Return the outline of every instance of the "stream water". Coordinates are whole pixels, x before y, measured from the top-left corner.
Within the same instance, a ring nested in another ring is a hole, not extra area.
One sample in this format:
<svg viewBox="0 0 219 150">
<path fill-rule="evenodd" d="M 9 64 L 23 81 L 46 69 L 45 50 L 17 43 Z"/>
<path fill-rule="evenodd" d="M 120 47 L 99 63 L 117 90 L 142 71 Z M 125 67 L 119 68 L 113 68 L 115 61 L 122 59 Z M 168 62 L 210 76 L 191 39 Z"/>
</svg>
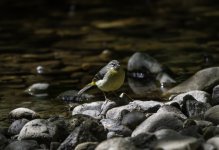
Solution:
<svg viewBox="0 0 219 150">
<path fill-rule="evenodd" d="M 69 115 L 67 104 L 54 98 L 64 91 L 73 89 L 78 90 L 90 81 L 95 73 L 107 62 L 112 59 L 118 59 L 122 64 L 125 69 L 130 56 L 137 51 L 145 52 L 155 58 L 161 63 L 169 67 L 176 75 L 175 79 L 180 82 L 201 69 L 219 64 L 219 21 L 219 3 L 216 1 L 202 1 L 196 0 L 192 1 L 180 0 L 173 1 L 167 0 L 162 1 L 158 0 L 138 0 L 140 1 L 126 0 L 117 1 L 109 0 L 94 0 L 87 2 L 80 0 L 53 0 L 23 1 L 1 0 L 0 5 L 0 98 L 0 126 L 8 125 L 8 113 L 15 108 L 20 107 L 26 107 L 36 111 L 43 116 L 58 115 Z M 25 94 L 24 91 L 30 85 L 42 82 L 50 83 L 52 87 L 49 92 L 50 96 L 45 98 L 39 98 Z M 134 98 L 139 97 L 132 92 L 127 83 L 118 92 L 126 91 Z M 44 69 L 44 74 L 38 74 L 37 69 L 41 65 Z"/>
</svg>

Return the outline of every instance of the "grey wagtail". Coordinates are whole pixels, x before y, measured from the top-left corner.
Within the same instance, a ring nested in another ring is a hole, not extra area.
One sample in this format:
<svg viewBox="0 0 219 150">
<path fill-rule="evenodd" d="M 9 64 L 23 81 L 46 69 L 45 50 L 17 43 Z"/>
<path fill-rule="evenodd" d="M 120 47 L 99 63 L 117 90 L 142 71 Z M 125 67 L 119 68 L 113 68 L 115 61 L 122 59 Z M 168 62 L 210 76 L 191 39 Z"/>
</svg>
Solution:
<svg viewBox="0 0 219 150">
<path fill-rule="evenodd" d="M 107 92 L 114 91 L 118 89 L 123 85 L 125 78 L 125 72 L 123 68 L 122 68 L 117 60 L 112 60 L 97 73 L 94 77 L 91 83 L 88 84 L 78 92 L 78 95 L 80 95 L 87 90 L 94 86 L 97 86 L 104 94 L 105 100 L 109 100 L 106 97 L 105 92 Z"/>
</svg>

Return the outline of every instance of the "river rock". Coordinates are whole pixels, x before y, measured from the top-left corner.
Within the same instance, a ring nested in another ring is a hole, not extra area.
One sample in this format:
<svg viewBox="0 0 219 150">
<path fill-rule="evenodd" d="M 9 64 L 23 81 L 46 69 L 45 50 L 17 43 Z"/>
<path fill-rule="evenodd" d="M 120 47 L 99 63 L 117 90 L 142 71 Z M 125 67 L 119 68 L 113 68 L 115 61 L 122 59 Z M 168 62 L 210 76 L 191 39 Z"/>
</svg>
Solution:
<svg viewBox="0 0 219 150">
<path fill-rule="evenodd" d="M 30 121 L 28 120 L 24 118 L 24 119 L 15 120 L 9 127 L 8 132 L 10 135 L 15 135 L 19 134 L 24 125 L 28 122 Z"/>
<path fill-rule="evenodd" d="M 4 150 L 31 150 L 40 149 L 40 147 L 37 142 L 38 141 L 30 140 L 24 140 L 20 141 L 16 141 L 12 142 L 8 145 L 7 146 Z"/>
<path fill-rule="evenodd" d="M 123 115 L 121 122 L 121 124 L 127 126 L 131 129 L 137 128 L 135 127 L 138 125 L 146 119 L 146 117 L 144 113 L 137 111 L 133 111 L 131 112 L 126 113 L 128 114 Z"/>
<path fill-rule="evenodd" d="M 26 108 L 17 108 L 13 110 L 9 113 L 9 118 L 14 120 L 18 119 L 25 118 L 29 120 L 31 120 L 39 117 L 39 115 L 34 111 L 30 109 Z"/>
<path fill-rule="evenodd" d="M 127 105 L 122 106 L 113 108 L 107 111 L 106 116 L 106 118 L 114 120 L 121 120 L 122 118 L 122 112 L 124 112 L 124 110 L 128 110 L 130 112 L 135 111 L 139 111 L 147 113 L 153 113 L 157 111 L 163 103 L 154 101 L 144 101 L 136 100 L 132 102 L 131 102 Z"/>
<path fill-rule="evenodd" d="M 61 100 L 67 102 L 81 102 L 90 101 L 94 100 L 94 95 L 83 93 L 80 95 L 78 95 L 78 91 L 74 90 L 68 90 L 70 91 L 66 91 L 60 94 L 56 97 L 56 99 Z"/>
<path fill-rule="evenodd" d="M 41 143 L 47 143 L 52 141 L 56 141 L 58 138 L 58 130 L 57 126 L 50 122 L 46 120 L 42 119 L 37 119 L 30 121 L 24 125 L 24 126 L 20 132 L 18 138 L 18 140 L 22 140 L 29 139 L 35 140 Z"/>
<path fill-rule="evenodd" d="M 105 140 L 107 136 L 105 135 L 107 135 L 106 131 L 105 131 L 103 126 L 95 119 L 89 119 L 89 118 L 83 121 L 77 126 L 75 126 L 75 127 L 71 133 L 61 144 L 58 149 L 59 150 L 73 149 L 79 144 L 85 142 L 99 142 Z"/>
<path fill-rule="evenodd" d="M 116 107 L 116 103 L 111 101 L 106 103 L 107 102 L 101 101 L 96 101 L 98 102 L 86 103 L 85 103 L 81 105 L 75 107 L 72 112 L 72 115 L 79 114 L 81 114 L 88 115 L 97 119 L 101 119 L 102 115 L 104 115 L 109 109 L 114 107 L 115 105 Z"/>
<path fill-rule="evenodd" d="M 172 105 L 171 104 L 176 102 L 177 103 L 181 106 L 183 104 L 183 100 L 185 96 L 190 95 L 195 99 L 200 102 L 207 103 L 209 103 L 211 100 L 210 94 L 206 93 L 208 92 L 197 90 L 193 90 L 195 91 L 191 91 L 184 93 L 180 94 L 172 98 L 170 102 L 166 103 L 168 104 Z"/>
<path fill-rule="evenodd" d="M 185 136 L 175 133 L 173 132 L 175 131 L 171 131 L 171 134 L 167 134 L 154 143 L 153 147 L 155 148 L 153 149 L 171 150 L 175 150 L 177 149 L 181 150 L 192 149 L 197 149 L 201 144 L 199 140 L 193 137 Z"/>
<path fill-rule="evenodd" d="M 97 146 L 95 150 L 137 150 L 137 149 L 134 145 L 129 138 L 124 138 L 118 137 L 116 138 L 109 139 L 107 140 L 102 142 Z"/>
<path fill-rule="evenodd" d="M 208 145 L 209 144 L 211 144 L 218 150 L 219 148 L 219 136 L 215 136 L 217 137 L 213 137 L 207 140 Z"/>
<path fill-rule="evenodd" d="M 144 133 L 140 134 L 136 136 L 131 138 L 131 140 L 137 148 L 142 149 L 153 149 L 153 144 L 157 139 L 155 135 L 150 133 Z"/>
<path fill-rule="evenodd" d="M 156 113 L 154 114 L 148 118 L 138 126 L 137 127 L 133 132 L 132 135 L 132 137 L 142 133 L 153 132 L 157 130 L 162 128 L 167 129 L 171 129 L 178 130 L 182 129 L 183 125 L 183 123 L 182 119 L 178 117 L 175 113 Z"/>
<path fill-rule="evenodd" d="M 185 81 L 176 86 L 169 90 L 164 94 L 167 94 L 182 93 L 191 91 L 196 90 L 201 90 L 206 91 L 214 86 L 219 80 L 219 67 L 210 67 L 212 68 L 207 68 L 199 71 L 191 77 Z"/>
<path fill-rule="evenodd" d="M 2 134 L 0 132 L 0 149 L 5 149 L 3 148 L 7 145 L 8 141 L 6 137 Z"/>
<path fill-rule="evenodd" d="M 215 136 L 219 135 L 219 127 L 217 126 L 210 126 L 203 129 L 203 136 L 205 139 L 209 139 Z"/>
<path fill-rule="evenodd" d="M 205 120 L 213 122 L 213 123 L 218 125 L 219 123 L 219 105 L 215 105 L 217 106 L 212 107 L 205 112 L 204 116 Z"/>
<path fill-rule="evenodd" d="M 186 95 L 184 98 L 182 108 L 182 110 L 184 113 L 185 114 L 189 117 L 193 117 L 193 118 L 195 117 L 200 118 L 204 118 L 204 113 L 211 107 L 210 104 L 201 102 L 196 100 L 195 98 L 194 100 L 194 97 L 190 95 Z"/>
<path fill-rule="evenodd" d="M 93 150 L 97 147 L 98 143 L 96 142 L 83 142 L 85 143 L 78 144 L 75 149 L 76 150 Z"/>
<path fill-rule="evenodd" d="M 218 85 L 214 87 L 213 90 L 211 104 L 214 105 L 218 105 L 219 103 L 219 85 Z"/>
<path fill-rule="evenodd" d="M 33 96 L 39 97 L 43 97 L 48 96 L 48 89 L 50 85 L 49 83 L 36 83 L 28 87 L 25 91 L 27 93 Z"/>
<path fill-rule="evenodd" d="M 102 119 L 100 122 L 103 124 L 104 128 L 108 130 L 109 132 L 107 138 L 111 138 L 117 136 L 130 136 L 132 132 L 132 130 L 127 127 L 128 126 L 122 125 L 121 126 L 120 121 L 116 120 L 106 119 Z"/>
<path fill-rule="evenodd" d="M 182 111 L 177 108 L 171 105 L 164 105 L 162 106 L 161 106 L 159 110 L 158 109 L 157 113 L 163 113 L 168 112 L 172 113 L 170 112 L 175 113 L 175 115 L 179 116 L 179 118 L 186 119 L 188 118 L 181 112 Z"/>
</svg>

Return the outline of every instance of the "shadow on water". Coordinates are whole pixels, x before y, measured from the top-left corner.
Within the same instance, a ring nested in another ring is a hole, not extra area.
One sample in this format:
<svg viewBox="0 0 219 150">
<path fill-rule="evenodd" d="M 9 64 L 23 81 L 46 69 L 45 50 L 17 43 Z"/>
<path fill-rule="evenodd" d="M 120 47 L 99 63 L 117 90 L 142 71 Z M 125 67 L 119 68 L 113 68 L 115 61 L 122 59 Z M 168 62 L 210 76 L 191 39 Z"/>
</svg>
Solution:
<svg viewBox="0 0 219 150">
<path fill-rule="evenodd" d="M 107 62 L 112 59 L 119 59 L 125 69 L 129 58 L 135 51 L 143 51 L 155 58 L 161 63 L 169 67 L 176 75 L 176 80 L 178 83 L 182 81 L 199 70 L 211 66 L 217 66 L 219 53 L 218 31 L 219 5 L 218 1 L 200 1 L 196 0 L 192 1 L 148 0 L 141 0 L 137 2 L 130 0 L 115 1 L 111 0 L 104 1 L 98 0 L 87 2 L 79 0 L 69 0 L 57 1 L 47 0 L 29 1 L 1 0 L 0 3 L 0 72 L 0 120 L 2 125 L 6 123 L 8 113 L 13 109 L 19 107 L 27 107 L 36 111 L 45 116 L 57 114 L 60 115 L 66 115 L 67 111 L 66 104 L 54 99 L 58 94 L 67 90 L 75 89 L 78 90 L 90 81 L 95 73 Z M 156 86 L 147 81 L 134 82 L 130 79 L 126 79 L 125 85 L 116 93 L 124 92 L 129 93 L 131 97 L 148 100 L 150 96 L 150 92 L 142 97 L 138 95 L 149 91 Z M 50 96 L 43 99 L 25 95 L 24 90 L 32 84 L 41 82 L 51 83 Z M 38 74 L 36 69 L 41 65 L 44 69 L 44 74 Z M 101 95 L 99 90 L 96 95 Z"/>
</svg>

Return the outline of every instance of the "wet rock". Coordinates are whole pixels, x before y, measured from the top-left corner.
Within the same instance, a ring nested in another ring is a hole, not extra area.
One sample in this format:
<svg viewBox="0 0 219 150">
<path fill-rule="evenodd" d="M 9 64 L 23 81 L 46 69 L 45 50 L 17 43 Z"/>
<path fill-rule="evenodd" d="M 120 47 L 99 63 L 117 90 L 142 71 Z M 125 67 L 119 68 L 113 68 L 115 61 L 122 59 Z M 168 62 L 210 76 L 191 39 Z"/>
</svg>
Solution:
<svg viewBox="0 0 219 150">
<path fill-rule="evenodd" d="M 201 140 L 202 136 L 202 131 L 200 127 L 195 125 L 194 125 L 192 126 L 191 126 L 184 128 L 180 131 L 178 132 L 182 135 L 187 136 L 194 137 L 198 139 L 199 137 Z"/>
<path fill-rule="evenodd" d="M 73 149 L 79 144 L 85 142 L 99 142 L 106 139 L 106 132 L 104 129 L 104 128 L 97 120 L 93 119 L 89 119 L 85 120 L 77 126 L 76 126 L 68 137 L 63 141 L 58 149 L 59 150 Z"/>
<path fill-rule="evenodd" d="M 97 147 L 98 143 L 96 142 L 83 142 L 85 143 L 78 144 L 75 149 L 76 150 L 93 150 Z"/>
<path fill-rule="evenodd" d="M 216 147 L 214 145 L 207 143 L 203 143 L 200 148 L 200 149 L 207 150 L 216 150 Z"/>
<path fill-rule="evenodd" d="M 137 128 L 135 127 L 138 125 L 146 119 L 146 117 L 144 113 L 136 111 L 133 111 L 128 113 L 124 115 L 123 116 L 121 122 L 121 124 L 126 126 L 130 128 L 131 129 Z"/>
<path fill-rule="evenodd" d="M 156 138 L 160 140 L 161 139 L 165 139 L 169 137 L 172 137 L 179 136 L 179 133 L 171 129 L 159 129 L 161 130 L 156 130 L 158 131 L 154 132 L 154 136 L 155 134 Z"/>
<path fill-rule="evenodd" d="M 110 149 L 117 150 L 137 150 L 137 149 L 134 145 L 132 141 L 131 143 L 131 140 L 127 138 L 123 138 L 119 137 L 117 138 L 115 138 L 109 139 L 100 143 L 96 148 L 95 150 L 112 150 Z"/>
<path fill-rule="evenodd" d="M 32 140 L 24 140 L 20 141 L 16 141 L 12 142 L 8 145 L 7 146 L 5 149 L 6 150 L 29 150 L 40 149 L 40 147 L 36 141 Z"/>
<path fill-rule="evenodd" d="M 204 116 L 205 120 L 212 122 L 215 124 L 219 124 L 219 105 L 215 105 L 217 106 L 212 107 L 205 112 Z"/>
<path fill-rule="evenodd" d="M 219 135 L 219 127 L 215 126 L 210 126 L 203 129 L 203 137 L 206 139 L 212 138 L 213 137 Z"/>
<path fill-rule="evenodd" d="M 204 69 L 199 71 L 191 77 L 185 81 L 173 88 L 167 91 L 166 94 L 176 93 L 180 93 L 187 92 L 195 90 L 201 90 L 206 91 L 216 85 L 219 80 L 219 67 L 212 67 L 210 68 Z"/>
<path fill-rule="evenodd" d="M 9 118 L 14 120 L 24 118 L 31 120 L 39 117 L 39 115 L 37 113 L 30 109 L 26 108 L 17 108 L 13 110 L 9 113 Z"/>
<path fill-rule="evenodd" d="M 191 91 L 177 95 L 178 96 L 173 97 L 173 98 L 170 102 L 166 103 L 168 104 L 172 105 L 171 104 L 176 102 L 177 103 L 180 105 L 184 104 L 183 103 L 183 100 L 185 96 L 190 95 L 195 99 L 200 102 L 207 103 L 209 103 L 211 98 L 210 99 L 210 94 L 206 93 L 208 92 L 197 90 L 193 90 L 195 91 Z"/>
<path fill-rule="evenodd" d="M 57 150 L 61 143 L 57 142 L 51 142 L 50 145 L 50 150 Z"/>
<path fill-rule="evenodd" d="M 153 144 L 157 139 L 155 135 L 154 134 L 144 133 L 142 134 L 140 134 L 136 136 L 131 138 L 131 140 L 137 148 L 144 149 L 153 149 Z"/>
<path fill-rule="evenodd" d="M 47 120 L 57 127 L 57 130 L 58 134 L 57 132 L 58 138 L 57 137 L 58 141 L 62 141 L 70 134 L 69 123 L 67 120 L 64 119 L 66 118 L 55 116 L 53 117 L 52 117 L 48 119 Z"/>
<path fill-rule="evenodd" d="M 164 73 L 164 67 L 156 60 L 150 56 L 145 53 L 137 52 L 130 57 L 127 68 L 131 77 L 138 78 L 148 78 L 148 76 L 153 78 L 159 81 L 161 85 L 163 85 L 167 83 L 175 83 L 175 80 L 170 77 L 167 73 Z M 139 72 L 142 76 L 143 74 L 143 77 L 138 76 Z"/>
<path fill-rule="evenodd" d="M 184 121 L 184 126 L 183 124 L 184 128 L 186 127 L 193 126 L 194 126 L 194 125 L 199 127 L 202 128 L 208 127 L 213 125 L 213 123 L 208 121 L 203 120 L 199 120 L 187 119 L 188 120 Z"/>
<path fill-rule="evenodd" d="M 47 83 L 36 83 L 32 85 L 25 90 L 25 92 L 33 96 L 39 97 L 43 97 L 48 96 L 48 92 L 47 94 L 48 91 L 47 91 L 50 85 Z"/>
<path fill-rule="evenodd" d="M 79 114 L 83 114 L 88 115 L 97 119 L 101 119 L 102 115 L 104 115 L 107 111 L 108 110 L 113 107 L 116 106 L 116 103 L 111 101 L 106 103 L 107 102 L 101 101 L 96 101 L 98 102 L 86 103 L 85 103 L 74 108 L 72 112 L 72 115 Z"/>
<path fill-rule="evenodd" d="M 58 139 L 58 130 L 57 126 L 50 122 L 46 120 L 42 119 L 37 119 L 30 121 L 24 125 L 24 126 L 20 132 L 18 138 L 18 140 L 32 139 L 37 141 L 41 143 L 45 143 L 47 144 L 48 142 L 55 141 Z"/>
<path fill-rule="evenodd" d="M 211 107 L 210 104 L 206 103 L 200 102 L 194 99 L 195 98 L 190 95 L 186 95 L 184 98 L 182 108 L 182 110 L 184 113 L 185 114 L 189 117 L 193 117 L 204 118 L 204 113 Z"/>
<path fill-rule="evenodd" d="M 217 149 L 219 149 L 219 137 L 217 136 L 215 137 L 213 137 L 207 140 L 208 145 L 209 144 L 211 144 Z"/>
<path fill-rule="evenodd" d="M 167 129 L 171 129 L 178 130 L 182 129 L 183 125 L 183 123 L 182 119 L 178 117 L 175 113 L 156 113 L 154 114 L 148 118 L 138 126 L 137 127 L 133 132 L 132 135 L 132 137 L 142 133 L 153 132 L 159 129 L 163 129 L 161 128 Z"/>
<path fill-rule="evenodd" d="M 212 99 L 210 103 L 213 105 L 218 105 L 219 103 L 219 85 L 218 85 L 213 88 Z"/>
<path fill-rule="evenodd" d="M 115 137 L 122 136 L 130 136 L 132 132 L 132 130 L 130 130 L 127 126 L 121 125 L 119 121 L 115 120 L 107 119 L 102 119 L 101 122 L 105 129 L 106 129 L 110 132 L 107 137 L 107 138 L 111 138 L 117 136 Z"/>
<path fill-rule="evenodd" d="M 0 149 L 5 149 L 3 148 L 7 145 L 8 141 L 6 137 L 2 134 L 0 132 Z"/>
<path fill-rule="evenodd" d="M 125 110 L 128 110 L 130 112 L 134 111 L 138 111 L 150 113 L 156 112 L 160 107 L 160 106 L 164 104 L 163 103 L 154 101 L 144 101 L 136 100 L 132 102 L 131 102 L 127 105 L 122 106 L 113 108 L 107 111 L 106 115 L 106 119 L 107 118 L 114 120 L 121 120 L 122 116 L 122 112 Z"/>
<path fill-rule="evenodd" d="M 133 54 L 129 59 L 127 69 L 132 72 L 133 71 L 139 71 L 143 70 L 147 71 L 147 70 L 152 73 L 158 73 L 162 71 L 162 67 L 160 63 L 158 63 L 158 61 L 153 58 L 145 53 L 137 52 Z"/>
<path fill-rule="evenodd" d="M 157 113 L 163 113 L 168 112 L 172 113 L 171 112 L 176 114 L 174 115 L 178 115 L 180 117 L 178 118 L 187 119 L 187 117 L 181 112 L 182 111 L 177 108 L 173 106 L 169 105 L 164 105 L 162 106 L 161 106 L 159 110 L 158 109 Z"/>
<path fill-rule="evenodd" d="M 94 95 L 89 95 L 91 94 L 82 93 L 79 97 L 78 92 L 79 91 L 73 90 L 68 90 L 70 91 L 66 91 L 58 95 L 56 99 L 61 100 L 67 102 L 77 102 L 92 101 L 94 99 Z"/>
<path fill-rule="evenodd" d="M 181 149 L 179 150 L 190 149 L 197 149 L 201 144 L 201 142 L 195 138 L 194 137 L 184 136 L 176 133 L 174 134 L 170 134 L 170 135 L 158 140 L 158 141 L 155 142 L 154 147 L 156 149 L 172 150 Z"/>
<path fill-rule="evenodd" d="M 19 134 L 24 125 L 28 122 L 30 121 L 26 119 L 18 119 L 20 120 L 16 120 L 9 126 L 8 133 L 11 135 L 15 135 Z"/>
</svg>

